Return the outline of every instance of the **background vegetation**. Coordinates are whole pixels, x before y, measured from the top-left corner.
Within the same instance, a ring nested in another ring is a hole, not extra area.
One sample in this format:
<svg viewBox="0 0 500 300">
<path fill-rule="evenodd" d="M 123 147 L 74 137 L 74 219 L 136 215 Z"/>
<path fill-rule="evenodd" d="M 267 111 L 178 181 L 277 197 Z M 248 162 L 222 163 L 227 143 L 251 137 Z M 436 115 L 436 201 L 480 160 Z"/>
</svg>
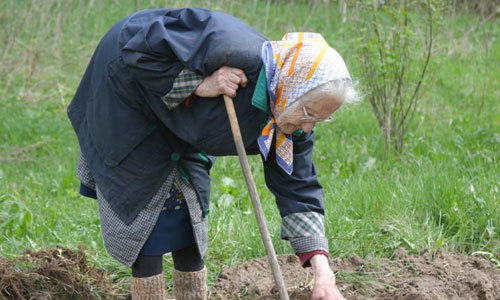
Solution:
<svg viewBox="0 0 500 300">
<path fill-rule="evenodd" d="M 361 256 L 390 257 L 395 249 L 402 247 L 412 252 L 440 248 L 465 253 L 485 251 L 500 259 L 500 48 L 497 6 L 467 6 L 465 1 L 444 1 L 432 1 L 438 15 L 433 51 L 423 94 L 405 138 L 405 151 L 399 157 L 385 156 L 382 135 L 368 101 L 338 111 L 334 124 L 318 124 L 314 157 L 324 189 L 326 212 L 326 228 L 332 256 L 348 256 L 356 253 Z M 38 249 L 62 245 L 72 248 L 84 243 L 92 262 L 109 271 L 117 282 L 129 275 L 129 271 L 107 255 L 101 236 L 96 202 L 79 196 L 75 168 L 78 152 L 78 144 L 65 112 L 98 41 L 112 24 L 138 8 L 197 6 L 220 10 L 239 17 L 273 39 L 279 39 L 287 31 L 319 31 L 344 57 L 354 79 L 360 79 L 363 71 L 361 31 L 353 24 L 370 16 L 357 1 L 348 1 L 345 24 L 334 1 L 232 1 L 228 0 L 182 1 L 5 0 L 0 2 L 0 166 L 0 254 L 9 257 L 20 253 L 25 248 Z M 210 249 L 206 258 L 212 280 L 222 268 L 265 254 L 237 158 L 220 158 L 213 168 L 210 226 Z M 279 254 L 292 252 L 287 242 L 280 241 L 280 220 L 272 195 L 265 189 L 260 158 L 252 157 L 251 162 L 275 246 Z M 416 7 L 407 13 L 416 21 L 409 30 L 418 38 L 425 22 L 425 15 Z M 368 98 L 372 91 L 360 80 L 359 88 Z M 417 71 L 425 58 L 413 57 Z M 167 273 L 172 263 L 166 256 Z M 413 47 L 425 47 L 425 42 L 417 43 Z M 381 8 L 378 17 L 385 18 Z"/>
</svg>

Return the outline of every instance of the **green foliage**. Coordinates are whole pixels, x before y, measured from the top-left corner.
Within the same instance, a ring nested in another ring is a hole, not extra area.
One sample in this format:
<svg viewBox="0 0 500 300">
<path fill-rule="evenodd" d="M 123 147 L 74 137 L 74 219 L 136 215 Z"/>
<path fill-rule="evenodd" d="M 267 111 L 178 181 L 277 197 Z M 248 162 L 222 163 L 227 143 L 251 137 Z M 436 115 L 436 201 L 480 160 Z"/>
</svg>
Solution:
<svg viewBox="0 0 500 300">
<path fill-rule="evenodd" d="M 498 21 L 458 13 L 444 16 L 436 36 L 426 93 L 422 97 L 406 139 L 405 151 L 399 159 L 386 158 L 378 124 L 368 101 L 339 111 L 334 123 L 317 125 L 314 158 L 324 190 L 326 213 L 325 224 L 333 256 L 345 256 L 356 253 L 362 256 L 391 256 L 395 248 L 403 247 L 412 252 L 442 247 L 460 252 L 487 251 L 498 259 L 500 254 L 500 122 L 499 87 L 500 28 Z M 91 261 L 106 269 L 119 281 L 130 272 L 106 254 L 100 230 L 97 202 L 78 196 L 75 169 L 78 153 L 78 144 L 65 112 L 93 51 L 101 37 L 112 24 L 135 9 L 136 1 L 59 1 L 43 0 L 29 1 L 0 1 L 0 162 L 0 255 L 12 256 L 27 247 L 35 250 L 60 244 L 72 248 L 85 243 Z M 344 56 L 353 77 L 367 93 L 371 92 L 362 75 L 368 69 L 358 60 L 362 34 L 350 18 L 364 18 L 360 10 L 349 6 L 346 24 L 342 25 L 337 6 L 319 2 L 313 7 L 302 1 L 280 5 L 274 2 L 210 1 L 141 1 L 141 8 L 189 5 L 219 9 L 241 18 L 273 39 L 280 39 L 285 31 L 299 30 L 320 32 Z M 212 171 L 212 206 L 210 216 L 210 249 L 206 259 L 212 280 L 223 266 L 266 255 L 237 157 L 219 158 Z M 292 253 L 288 243 L 280 240 L 280 217 L 272 196 L 265 186 L 260 158 L 256 156 L 249 159 L 277 253 Z M 389 52 L 389 66 L 398 66 L 396 52 Z M 401 41 L 421 33 L 412 29 L 401 36 Z M 171 257 L 165 260 L 167 274 L 172 266 Z M 425 24 L 425 15 L 415 19 L 416 24 Z M 423 59 L 415 56 L 417 65 L 416 74 Z M 415 48 L 424 44 L 410 44 Z"/>
<path fill-rule="evenodd" d="M 500 0 L 478 0 L 474 1 L 460 0 L 449 0 L 449 5 L 451 10 L 459 10 L 466 13 L 476 13 L 484 17 L 492 16 L 500 14 Z"/>
<path fill-rule="evenodd" d="M 377 7 L 377 1 L 367 1 L 361 5 L 361 13 L 366 18 L 357 18 L 356 23 L 362 35 L 358 45 L 360 54 L 358 58 L 365 70 L 362 74 L 362 79 L 366 84 L 369 91 L 367 97 L 384 136 L 384 144 L 387 154 L 393 150 L 397 153 L 402 152 L 406 135 L 423 90 L 422 85 L 428 73 L 428 66 L 430 61 L 435 31 L 435 8 L 430 1 L 415 1 L 397 0 L 395 1 L 387 1 L 383 6 Z M 425 14 L 426 18 L 420 16 Z"/>
</svg>

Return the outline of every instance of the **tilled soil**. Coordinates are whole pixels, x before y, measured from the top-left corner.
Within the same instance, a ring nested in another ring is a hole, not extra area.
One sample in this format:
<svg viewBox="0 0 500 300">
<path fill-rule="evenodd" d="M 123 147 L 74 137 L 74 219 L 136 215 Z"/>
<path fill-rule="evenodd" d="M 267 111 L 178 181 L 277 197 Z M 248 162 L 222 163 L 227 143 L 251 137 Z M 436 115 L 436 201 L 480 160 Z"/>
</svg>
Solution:
<svg viewBox="0 0 500 300">
<path fill-rule="evenodd" d="M 0 299 L 14 299 L 18 300 L 31 299 L 45 300 L 52 299 L 99 299 L 99 295 L 105 295 L 112 298 L 116 295 L 114 286 L 106 271 L 90 266 L 87 262 L 83 247 L 75 251 L 59 246 L 55 248 L 42 250 L 34 252 L 26 249 L 22 256 L 9 261 L 0 255 Z"/>
<path fill-rule="evenodd" d="M 331 259 L 330 264 L 336 274 L 338 287 L 347 299 L 408 299 L 412 300 L 439 299 L 469 299 L 500 300 L 500 270 L 498 266 L 490 262 L 487 257 L 462 255 L 443 252 L 425 252 L 420 255 L 407 254 L 404 250 L 397 250 L 391 259 L 363 259 L 355 255 L 349 258 Z M 61 247 L 34 252 L 28 250 L 21 256 L 12 260 L 8 260 L 0 256 L 0 299 L 124 299 L 128 296 L 123 291 L 123 284 L 115 285 L 106 272 L 88 264 L 83 249 L 75 251 Z M 210 299 L 244 299 L 267 300 L 278 299 L 266 257 L 252 260 L 237 266 L 224 269 L 210 289 Z M 310 268 L 303 269 L 295 255 L 284 255 L 278 257 L 283 275 L 291 300 L 309 300 L 313 283 L 313 275 Z"/>
<path fill-rule="evenodd" d="M 330 259 L 330 265 L 336 273 L 338 288 L 347 299 L 404 299 L 413 300 L 436 299 L 463 299 L 500 300 L 500 269 L 486 258 L 477 256 L 467 256 L 459 254 L 451 254 L 440 251 L 432 253 L 425 252 L 420 255 L 410 255 L 403 250 L 399 250 L 394 253 L 393 259 L 365 260 L 357 256 L 346 259 Z M 264 300 L 279 299 L 276 295 L 272 275 L 265 258 L 250 260 L 241 265 L 223 270 L 211 291 L 211 299 L 253 299 Z M 300 266 L 296 256 L 286 255 L 278 258 L 291 300 L 309 300 L 313 283 L 313 275 L 310 268 L 305 269 Z"/>
</svg>

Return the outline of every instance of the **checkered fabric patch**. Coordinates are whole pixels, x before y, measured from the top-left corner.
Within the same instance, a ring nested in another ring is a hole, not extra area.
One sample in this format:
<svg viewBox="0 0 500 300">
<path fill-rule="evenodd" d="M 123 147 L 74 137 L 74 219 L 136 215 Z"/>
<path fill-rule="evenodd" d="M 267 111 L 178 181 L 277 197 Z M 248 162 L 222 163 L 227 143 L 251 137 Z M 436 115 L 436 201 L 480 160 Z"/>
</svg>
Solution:
<svg viewBox="0 0 500 300">
<path fill-rule="evenodd" d="M 186 68 L 184 68 L 179 74 L 175 80 L 172 89 L 165 95 L 161 99 L 166 105 L 169 110 L 172 110 L 185 100 L 189 96 L 193 93 L 196 88 L 200 85 L 204 77 Z"/>
<path fill-rule="evenodd" d="M 123 223 L 109 205 L 103 196 L 90 172 L 87 162 L 81 153 L 80 155 L 77 170 L 77 177 L 89 188 L 96 189 L 101 222 L 102 233 L 106 248 L 110 255 L 125 265 L 130 267 L 136 259 L 141 249 L 155 225 L 174 180 L 177 182 L 188 206 L 196 242 L 201 255 L 204 256 L 207 251 L 208 245 L 208 218 L 203 217 L 202 210 L 195 191 L 190 183 L 186 183 L 181 179 L 180 172 L 175 168 L 149 203 L 139 214 L 131 224 L 127 225 Z"/>
<path fill-rule="evenodd" d="M 141 249 L 148 238 L 155 225 L 164 203 L 167 195 L 174 179 L 179 176 L 175 169 L 174 169 L 160 189 L 146 206 L 140 212 L 131 224 L 127 225 L 123 223 L 112 209 L 100 191 L 98 185 L 96 188 L 101 224 L 102 233 L 106 249 L 111 256 L 120 262 L 129 267 L 134 263 Z"/>
<path fill-rule="evenodd" d="M 79 178 L 82 183 L 87 187 L 94 190 L 96 189 L 95 185 L 96 187 L 95 181 L 93 177 L 90 172 L 87 161 L 84 158 L 82 153 L 80 153 L 77 167 L 76 172 L 77 178 Z"/>
<path fill-rule="evenodd" d="M 324 237 L 324 216 L 318 213 L 314 212 L 299 212 L 301 213 L 296 213 L 286 216 L 282 220 L 282 239 L 288 239 L 304 237 L 315 236 L 319 236 Z"/>
<path fill-rule="evenodd" d="M 198 249 L 201 256 L 204 257 L 208 249 L 208 217 L 204 217 L 200 202 L 193 187 L 191 183 L 187 183 L 182 180 L 177 179 L 180 188 L 185 198 L 186 203 L 188 207 L 189 212 L 192 226 L 193 226 L 193 232 Z"/>
<path fill-rule="evenodd" d="M 322 236 L 311 236 L 307 237 L 295 238 L 290 239 L 290 243 L 295 253 L 305 253 L 320 250 L 327 252 L 329 252 L 329 247 L 327 238 Z"/>
</svg>

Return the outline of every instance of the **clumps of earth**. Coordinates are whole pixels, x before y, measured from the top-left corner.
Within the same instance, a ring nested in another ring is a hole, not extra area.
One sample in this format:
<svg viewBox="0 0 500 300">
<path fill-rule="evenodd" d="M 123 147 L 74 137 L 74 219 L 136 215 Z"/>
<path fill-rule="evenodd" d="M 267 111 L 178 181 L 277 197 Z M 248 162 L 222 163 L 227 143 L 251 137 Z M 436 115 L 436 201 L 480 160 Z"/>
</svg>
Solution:
<svg viewBox="0 0 500 300">
<path fill-rule="evenodd" d="M 399 248 L 390 259 L 363 259 L 355 255 L 349 258 L 330 259 L 330 263 L 337 276 L 337 285 L 347 299 L 463 299 L 500 300 L 500 266 L 492 264 L 486 256 L 468 256 L 440 251 L 424 252 L 419 255 L 409 254 Z M 0 299 L 125 299 L 130 296 L 123 293 L 123 287 L 119 288 L 104 270 L 89 265 L 82 248 L 75 251 L 61 247 L 33 252 L 27 250 L 19 257 L 8 260 L 0 256 Z M 266 300 L 279 299 L 266 258 L 260 258 L 232 267 L 223 269 L 210 290 L 210 299 L 245 299 Z M 292 255 L 283 255 L 278 258 L 291 300 L 309 300 L 313 283 L 313 274 L 310 268 L 305 269 L 300 266 L 297 258 Z"/>
<path fill-rule="evenodd" d="M 105 298 L 116 298 L 120 297 L 115 292 L 115 286 L 109 276 L 104 270 L 89 266 L 82 246 L 76 251 L 59 246 L 55 248 L 36 251 L 25 250 L 21 256 L 8 260 L 0 255 L 0 299 L 17 299 L 21 300 L 28 299 L 46 300 L 51 299 L 99 299 L 99 295 L 109 295 Z"/>
<path fill-rule="evenodd" d="M 349 258 L 338 258 L 329 260 L 330 265 L 336 274 L 337 285 L 344 296 L 349 300 L 360 299 L 404 299 L 413 300 L 436 299 L 465 299 L 500 300 L 500 266 L 492 264 L 487 257 L 469 256 L 447 253 L 443 251 L 430 252 L 426 251 L 419 255 L 408 254 L 403 249 L 399 249 L 394 254 L 392 259 L 363 259 L 355 255 Z M 272 275 L 265 258 L 251 260 L 241 265 L 223 270 L 212 289 L 213 299 L 235 299 L 244 298 L 264 300 L 279 299 L 275 290 Z M 313 274 L 310 268 L 302 269 L 296 256 L 287 255 L 278 257 L 286 286 L 290 295 L 290 300 L 311 300 L 311 291 L 313 284 Z"/>
</svg>

